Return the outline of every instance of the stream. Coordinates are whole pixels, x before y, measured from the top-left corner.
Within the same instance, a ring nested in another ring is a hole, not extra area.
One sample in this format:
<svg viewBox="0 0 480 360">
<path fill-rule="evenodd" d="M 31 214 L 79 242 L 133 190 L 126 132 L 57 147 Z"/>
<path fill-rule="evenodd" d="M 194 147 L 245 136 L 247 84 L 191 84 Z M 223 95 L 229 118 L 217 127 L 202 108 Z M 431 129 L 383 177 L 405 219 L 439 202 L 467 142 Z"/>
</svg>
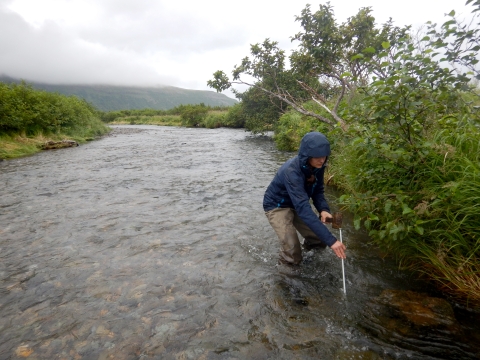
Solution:
<svg viewBox="0 0 480 360">
<path fill-rule="evenodd" d="M 115 126 L 109 135 L 78 147 L 40 152 L 33 156 L 0 162 L 0 359 L 412 359 L 478 359 L 480 355 L 480 314 L 442 299 L 431 287 L 383 256 L 371 245 L 365 233 L 354 229 L 351 215 L 344 213 L 343 240 L 347 247 L 347 258 L 345 262 L 346 295 L 343 291 L 341 262 L 329 248 L 307 252 L 299 270 L 285 269 L 277 264 L 279 245 L 262 209 L 263 193 L 280 165 L 295 154 L 277 151 L 270 137 L 253 135 L 241 129 L 205 129 L 149 126 Z M 333 211 L 339 210 L 336 202 L 340 193 L 327 185 L 326 195 Z M 423 305 L 420 314 L 411 309 Z"/>
</svg>

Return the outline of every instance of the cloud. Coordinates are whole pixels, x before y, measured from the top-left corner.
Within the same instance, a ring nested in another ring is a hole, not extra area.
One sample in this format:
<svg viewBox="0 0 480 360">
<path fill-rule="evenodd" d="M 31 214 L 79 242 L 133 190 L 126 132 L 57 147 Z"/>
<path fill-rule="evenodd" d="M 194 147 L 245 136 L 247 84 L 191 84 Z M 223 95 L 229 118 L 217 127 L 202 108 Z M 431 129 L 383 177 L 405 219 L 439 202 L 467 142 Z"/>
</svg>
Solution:
<svg viewBox="0 0 480 360">
<path fill-rule="evenodd" d="M 133 6 L 131 2 L 127 2 L 130 6 L 118 8 L 102 7 L 101 21 L 84 28 L 78 29 L 78 34 L 87 41 L 100 44 L 106 47 L 142 53 L 148 53 L 161 52 L 170 56 L 187 53 L 203 53 L 215 50 L 232 48 L 247 41 L 247 33 L 240 24 L 231 24 L 221 17 L 212 21 L 211 16 L 202 17 L 189 11 L 185 11 L 181 9 L 169 8 L 161 3 L 149 2 L 142 1 L 139 6 Z M 137 11 L 130 11 L 133 7 Z"/>
<path fill-rule="evenodd" d="M 208 54 L 235 48 L 247 43 L 247 32 L 238 24 L 230 25 L 227 17 L 220 17 L 213 22 L 212 17 L 194 15 L 195 11 L 208 13 L 212 8 L 197 5 L 185 11 L 180 7 L 165 3 L 140 0 L 132 1 L 68 1 L 68 8 L 65 1 L 45 0 L 42 6 L 38 6 L 39 2 L 21 1 L 3 2 L 0 13 L 0 46 L 3 50 L 0 56 L 0 73 L 33 81 L 72 83 L 99 83 L 137 85 L 151 85 L 162 84 L 200 88 L 205 88 L 207 80 L 215 70 L 207 66 L 215 63 Z M 222 56 L 215 56 L 219 67 Z M 219 8 L 226 6 L 219 2 Z M 200 73 L 201 81 L 196 79 Z"/>
<path fill-rule="evenodd" d="M 57 83 L 92 83 L 136 85 L 169 85 L 195 89 L 207 89 L 206 82 L 217 69 L 225 70 L 228 74 L 249 52 L 250 44 L 261 42 L 266 38 L 279 42 L 279 46 L 287 51 L 296 45 L 289 40 L 300 28 L 294 17 L 300 14 L 306 3 L 294 1 L 281 3 L 271 0 L 244 0 L 239 3 L 216 0 L 191 1 L 137 0 L 0 0 L 0 73 L 29 80 Z M 382 0 L 331 0 L 338 22 L 342 22 L 357 12 L 360 7 L 371 6 L 378 23 L 383 23 L 391 16 L 397 25 L 414 24 L 418 25 L 427 21 L 442 22 L 444 14 L 450 12 L 454 6 L 447 0 L 405 0 L 401 3 L 393 3 Z M 312 3 L 312 11 L 318 10 L 318 3 Z M 460 13 L 467 8 L 456 5 Z"/>
<path fill-rule="evenodd" d="M 143 85 L 166 84 L 177 81 L 174 76 L 160 75 L 153 66 L 144 59 L 131 52 L 117 49 L 83 39 L 74 33 L 52 21 L 45 21 L 40 28 L 36 28 L 14 13 L 0 12 L 0 33 L 4 34 L 0 39 L 0 73 L 33 81 L 39 81 L 57 83 L 100 83 L 134 85 Z"/>
</svg>

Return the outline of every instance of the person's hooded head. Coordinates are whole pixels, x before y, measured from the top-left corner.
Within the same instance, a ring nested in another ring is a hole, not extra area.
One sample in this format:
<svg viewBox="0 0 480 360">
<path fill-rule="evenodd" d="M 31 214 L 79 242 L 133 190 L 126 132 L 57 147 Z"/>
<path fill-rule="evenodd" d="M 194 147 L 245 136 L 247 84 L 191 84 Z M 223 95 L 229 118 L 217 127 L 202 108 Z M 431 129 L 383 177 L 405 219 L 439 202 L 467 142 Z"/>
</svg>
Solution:
<svg viewBox="0 0 480 360">
<path fill-rule="evenodd" d="M 328 157 L 330 154 L 330 144 L 325 135 L 319 132 L 309 132 L 302 138 L 298 154 L 301 166 L 305 166 L 309 163 L 309 159 L 314 158 Z"/>
</svg>

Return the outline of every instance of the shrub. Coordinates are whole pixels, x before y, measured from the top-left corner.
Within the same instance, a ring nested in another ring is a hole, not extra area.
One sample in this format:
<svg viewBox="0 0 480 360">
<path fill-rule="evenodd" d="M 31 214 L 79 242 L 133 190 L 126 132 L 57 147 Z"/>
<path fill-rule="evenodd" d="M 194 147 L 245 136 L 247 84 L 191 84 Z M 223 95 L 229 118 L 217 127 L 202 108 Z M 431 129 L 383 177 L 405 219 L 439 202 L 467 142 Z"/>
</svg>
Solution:
<svg viewBox="0 0 480 360">
<path fill-rule="evenodd" d="M 243 113 L 243 108 L 241 103 L 238 103 L 233 106 L 229 108 L 228 109 L 227 113 L 224 120 L 225 121 L 225 125 L 226 127 L 237 128 L 241 128 L 245 127 L 245 116 Z"/>
<path fill-rule="evenodd" d="M 183 126 L 193 127 L 201 125 L 206 117 L 208 112 L 208 108 L 203 105 L 188 105 L 183 108 L 180 114 Z"/>
<path fill-rule="evenodd" d="M 202 127 L 211 128 L 218 128 L 224 126 L 225 126 L 226 112 L 214 111 L 210 111 L 206 116 L 201 125 Z"/>
<path fill-rule="evenodd" d="M 14 134 L 23 133 L 28 136 L 40 133 L 49 134 L 56 134 L 61 133 L 72 136 L 89 137 L 104 133 L 107 129 L 101 122 L 94 107 L 74 96 L 68 96 L 36 90 L 26 83 L 16 84 L 8 84 L 0 83 L 0 134 Z"/>
</svg>

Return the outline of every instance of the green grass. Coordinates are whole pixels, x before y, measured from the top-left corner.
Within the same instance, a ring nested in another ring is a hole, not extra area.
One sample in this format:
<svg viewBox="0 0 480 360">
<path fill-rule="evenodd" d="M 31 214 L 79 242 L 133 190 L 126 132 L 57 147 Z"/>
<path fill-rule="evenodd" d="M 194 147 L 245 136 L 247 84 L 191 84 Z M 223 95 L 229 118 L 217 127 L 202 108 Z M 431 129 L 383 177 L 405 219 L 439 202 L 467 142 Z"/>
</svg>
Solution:
<svg viewBox="0 0 480 360">
<path fill-rule="evenodd" d="M 65 134 L 53 134 L 45 135 L 41 133 L 28 136 L 21 134 L 5 135 L 7 134 L 0 135 L 0 159 L 10 159 L 29 156 L 42 151 L 42 147 L 45 142 L 50 141 L 74 140 L 81 144 L 90 141 L 94 139 L 90 133 L 82 134 L 77 134 L 73 136 Z M 103 134 L 109 131 L 106 127 L 99 135 Z"/>
</svg>

